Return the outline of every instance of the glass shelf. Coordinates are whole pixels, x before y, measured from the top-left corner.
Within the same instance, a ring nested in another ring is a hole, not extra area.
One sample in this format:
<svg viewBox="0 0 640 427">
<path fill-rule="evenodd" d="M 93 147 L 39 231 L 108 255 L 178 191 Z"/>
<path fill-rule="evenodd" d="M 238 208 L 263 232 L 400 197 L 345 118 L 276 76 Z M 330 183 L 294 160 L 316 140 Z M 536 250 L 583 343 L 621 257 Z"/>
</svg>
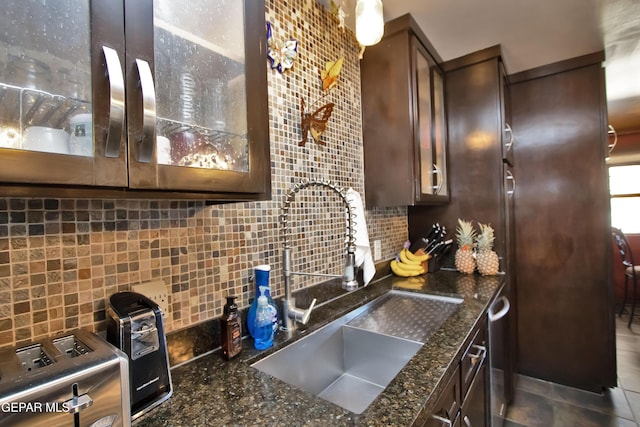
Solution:
<svg viewBox="0 0 640 427">
<path fill-rule="evenodd" d="M 158 145 L 157 149 L 158 157 L 158 163 L 167 165 L 224 170 L 231 170 L 241 172 L 248 172 L 249 168 L 248 155 L 248 135 L 239 135 L 224 131 L 212 129 L 183 122 L 158 117 L 157 122 Z M 162 137 L 167 138 L 169 147 L 164 147 Z"/>
<path fill-rule="evenodd" d="M 20 87 L 0 82 L 0 148 L 8 148 L 68 154 L 87 155 L 73 152 L 69 146 L 72 131 L 70 122 L 75 116 L 91 113 L 91 104 L 87 101 L 78 100 L 40 90 Z"/>
</svg>

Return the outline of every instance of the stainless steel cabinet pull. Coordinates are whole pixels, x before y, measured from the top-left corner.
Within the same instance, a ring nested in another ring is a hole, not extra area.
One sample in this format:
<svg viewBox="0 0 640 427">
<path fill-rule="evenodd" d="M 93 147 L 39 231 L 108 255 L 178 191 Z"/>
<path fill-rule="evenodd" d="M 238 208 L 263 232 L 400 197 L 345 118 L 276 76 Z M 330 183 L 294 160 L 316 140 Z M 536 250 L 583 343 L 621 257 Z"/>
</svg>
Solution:
<svg viewBox="0 0 640 427">
<path fill-rule="evenodd" d="M 613 135 L 614 139 L 613 143 L 609 144 L 608 145 L 608 153 L 609 155 L 613 151 L 617 144 L 617 133 L 612 125 L 608 124 L 608 136 Z"/>
<path fill-rule="evenodd" d="M 491 309 L 488 314 L 489 321 L 493 322 L 501 319 L 507 314 L 510 309 L 510 303 L 507 297 L 503 295 L 493 304 L 496 305 L 499 301 L 503 301 L 503 308 L 496 313 L 493 313 Z"/>
<path fill-rule="evenodd" d="M 436 182 L 439 183 L 435 186 L 433 186 L 434 192 L 435 195 L 439 194 L 442 188 L 444 182 L 443 177 L 443 173 L 441 169 L 435 164 L 433 164 L 433 173 L 436 177 Z"/>
<path fill-rule="evenodd" d="M 66 411 L 73 414 L 78 413 L 84 410 L 89 407 L 93 404 L 93 400 L 88 394 L 84 394 L 79 396 L 75 396 L 71 399 L 64 402 L 63 405 Z"/>
<path fill-rule="evenodd" d="M 109 116 L 105 146 L 104 152 L 106 157 L 110 157 L 114 158 L 119 156 L 120 152 L 125 115 L 125 88 L 123 72 L 117 52 L 113 49 L 103 45 L 102 51 L 104 56 L 106 67 L 106 74 L 109 84 L 110 99 L 109 100 Z"/>
<path fill-rule="evenodd" d="M 442 417 L 434 414 L 433 416 L 432 414 L 432 418 L 441 423 L 450 427 L 454 426 L 453 425 L 452 421 L 447 418 Z"/>
<path fill-rule="evenodd" d="M 155 142 L 156 106 L 155 90 L 152 73 L 148 62 L 140 59 L 135 59 L 136 66 L 140 80 L 139 82 L 141 91 L 143 112 L 142 133 L 141 139 L 135 142 L 139 143 L 137 161 L 144 163 L 148 163 L 152 161 Z"/>
<path fill-rule="evenodd" d="M 515 194 L 516 186 L 516 182 L 515 178 L 513 174 L 510 170 L 506 170 L 506 180 L 510 180 L 512 184 L 512 188 L 509 190 L 507 190 L 507 195 L 510 197 L 514 195 Z"/>
<path fill-rule="evenodd" d="M 468 416 L 464 416 L 463 419 L 464 422 L 467 427 L 472 427 L 472 424 L 470 418 Z"/>
<path fill-rule="evenodd" d="M 514 138 L 513 131 L 511 127 L 508 123 L 505 123 L 505 132 L 508 132 L 510 136 L 509 135 L 509 140 L 505 145 L 506 150 L 509 151 L 512 147 L 514 143 Z"/>
<path fill-rule="evenodd" d="M 477 354 L 473 354 L 469 353 L 469 356 L 471 360 L 471 365 L 476 365 L 483 361 L 485 357 L 486 353 L 487 350 L 485 346 L 475 345 L 475 343 L 472 347 L 477 350 Z"/>
</svg>

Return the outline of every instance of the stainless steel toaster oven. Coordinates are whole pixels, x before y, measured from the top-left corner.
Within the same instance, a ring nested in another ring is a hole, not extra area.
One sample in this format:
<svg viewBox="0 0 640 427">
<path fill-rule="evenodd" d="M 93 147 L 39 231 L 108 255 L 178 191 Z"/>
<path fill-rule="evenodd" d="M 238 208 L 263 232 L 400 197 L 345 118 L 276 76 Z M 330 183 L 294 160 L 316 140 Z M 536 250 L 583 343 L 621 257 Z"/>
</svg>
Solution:
<svg viewBox="0 0 640 427">
<path fill-rule="evenodd" d="M 59 426 L 116 427 L 131 426 L 128 378 L 128 359 L 126 355 L 96 335 L 80 329 L 54 338 L 43 340 L 19 347 L 0 350 L 0 425 L 37 427 L 38 426 L 55 427 Z"/>
</svg>

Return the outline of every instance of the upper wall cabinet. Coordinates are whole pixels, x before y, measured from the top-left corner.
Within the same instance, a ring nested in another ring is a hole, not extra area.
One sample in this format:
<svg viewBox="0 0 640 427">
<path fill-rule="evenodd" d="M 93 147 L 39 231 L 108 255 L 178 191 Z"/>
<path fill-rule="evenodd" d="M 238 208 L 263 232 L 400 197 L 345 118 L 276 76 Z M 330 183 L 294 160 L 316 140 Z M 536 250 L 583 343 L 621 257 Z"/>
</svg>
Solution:
<svg viewBox="0 0 640 427">
<path fill-rule="evenodd" d="M 447 126 L 444 99 L 444 75 L 439 65 L 442 61 L 410 15 L 404 15 L 386 24 L 384 37 L 380 43 L 367 48 L 361 63 L 365 183 L 366 202 L 368 207 L 407 206 L 447 202 L 449 198 L 447 175 Z"/>
<path fill-rule="evenodd" d="M 270 174 L 264 12 L 264 1 L 195 0 L 185 3 L 168 0 L 66 0 L 44 2 L 37 0 L 10 0 L 4 6 L 0 21 L 0 182 L 7 194 L 41 195 L 50 194 L 93 196 L 199 198 L 229 200 L 257 200 L 271 197 Z"/>
</svg>

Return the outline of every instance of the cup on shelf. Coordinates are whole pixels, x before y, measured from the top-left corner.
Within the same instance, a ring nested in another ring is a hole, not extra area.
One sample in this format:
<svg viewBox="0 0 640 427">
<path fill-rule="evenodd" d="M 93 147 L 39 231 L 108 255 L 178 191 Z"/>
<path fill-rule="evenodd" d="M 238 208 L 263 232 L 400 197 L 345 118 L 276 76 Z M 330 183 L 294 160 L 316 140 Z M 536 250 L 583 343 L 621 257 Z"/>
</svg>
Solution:
<svg viewBox="0 0 640 427">
<path fill-rule="evenodd" d="M 8 54 L 8 75 L 11 76 L 9 83 L 29 89 L 36 89 L 42 91 L 51 91 L 51 70 L 48 64 L 40 60 L 24 54 L 23 52 L 16 55 L 12 54 Z"/>
<path fill-rule="evenodd" d="M 22 148 L 25 150 L 45 152 L 61 154 L 69 154 L 69 135 L 65 130 L 41 126 L 31 126 L 24 131 L 22 141 Z"/>
<path fill-rule="evenodd" d="M 220 79 L 207 80 L 203 91 L 201 103 L 202 105 L 204 126 L 210 129 L 218 131 L 223 131 L 226 129 L 225 116 L 224 117 L 226 104 L 229 103 L 228 96 L 228 90 L 225 81 Z"/>
<path fill-rule="evenodd" d="M 170 140 L 164 136 L 158 135 L 156 138 L 156 144 L 157 164 L 172 165 L 171 152 L 171 147 Z"/>
</svg>

